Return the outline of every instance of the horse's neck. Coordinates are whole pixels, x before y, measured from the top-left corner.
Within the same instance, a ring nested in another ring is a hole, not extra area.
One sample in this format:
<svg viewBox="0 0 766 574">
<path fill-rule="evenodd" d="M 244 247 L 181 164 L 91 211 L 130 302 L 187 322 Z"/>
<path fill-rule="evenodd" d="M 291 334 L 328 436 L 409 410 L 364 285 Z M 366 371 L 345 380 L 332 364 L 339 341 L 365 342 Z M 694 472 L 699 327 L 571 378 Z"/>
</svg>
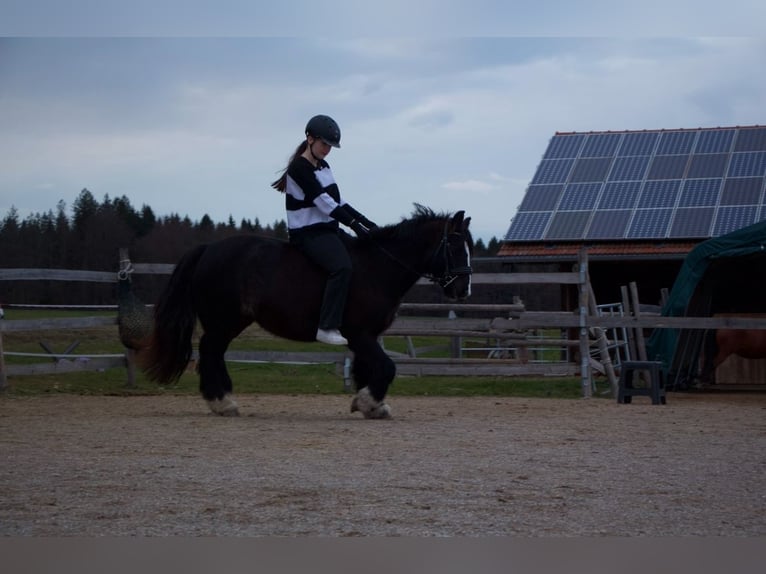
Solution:
<svg viewBox="0 0 766 574">
<path fill-rule="evenodd" d="M 408 291 L 426 271 L 431 252 L 425 247 L 418 248 L 416 244 L 404 244 L 392 241 L 380 241 L 376 264 L 385 274 L 392 286 L 400 296 Z"/>
</svg>

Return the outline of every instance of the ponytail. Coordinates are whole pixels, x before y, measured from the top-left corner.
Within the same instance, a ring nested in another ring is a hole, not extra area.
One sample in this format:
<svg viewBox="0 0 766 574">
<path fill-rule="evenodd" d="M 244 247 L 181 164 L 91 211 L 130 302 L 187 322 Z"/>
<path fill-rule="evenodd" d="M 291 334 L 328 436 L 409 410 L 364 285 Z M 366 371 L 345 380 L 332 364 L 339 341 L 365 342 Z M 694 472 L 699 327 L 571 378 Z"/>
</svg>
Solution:
<svg viewBox="0 0 766 574">
<path fill-rule="evenodd" d="M 308 144 L 305 138 L 298 146 L 290 158 L 288 162 L 288 167 L 284 168 L 281 175 L 278 179 L 271 183 L 271 187 L 279 191 L 284 193 L 286 189 L 287 170 L 289 166 L 293 161 L 297 157 L 303 153 L 306 149 Z"/>
</svg>

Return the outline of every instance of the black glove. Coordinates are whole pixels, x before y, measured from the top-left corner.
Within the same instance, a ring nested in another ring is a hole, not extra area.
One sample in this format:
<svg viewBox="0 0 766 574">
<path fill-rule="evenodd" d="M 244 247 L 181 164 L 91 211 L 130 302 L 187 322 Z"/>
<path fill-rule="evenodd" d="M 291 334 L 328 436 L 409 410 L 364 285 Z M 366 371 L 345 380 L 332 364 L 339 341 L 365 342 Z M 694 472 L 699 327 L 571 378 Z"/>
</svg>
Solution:
<svg viewBox="0 0 766 574">
<path fill-rule="evenodd" d="M 360 215 L 359 219 L 362 223 L 368 230 L 377 229 L 378 227 L 379 226 L 365 217 Z"/>
<path fill-rule="evenodd" d="M 365 217 L 359 212 L 353 208 L 350 204 L 347 203 L 335 208 L 330 215 L 345 225 L 351 228 L 355 232 L 358 237 L 365 237 L 369 235 L 369 231 L 378 227 L 377 225 Z"/>
<path fill-rule="evenodd" d="M 370 227 L 366 225 L 361 219 L 354 219 L 350 224 L 351 229 L 355 232 L 356 236 L 360 238 L 365 238 L 370 236 Z"/>
</svg>

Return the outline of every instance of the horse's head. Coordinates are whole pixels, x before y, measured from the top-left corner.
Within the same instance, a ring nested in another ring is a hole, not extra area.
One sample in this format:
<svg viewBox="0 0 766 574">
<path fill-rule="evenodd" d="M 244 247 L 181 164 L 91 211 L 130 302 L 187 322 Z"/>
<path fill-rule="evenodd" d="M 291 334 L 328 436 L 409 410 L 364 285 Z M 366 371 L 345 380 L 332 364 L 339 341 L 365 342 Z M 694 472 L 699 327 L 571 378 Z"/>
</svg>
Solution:
<svg viewBox="0 0 766 574">
<path fill-rule="evenodd" d="M 459 211 L 450 218 L 446 220 L 441 240 L 432 258 L 428 276 L 441 286 L 446 297 L 452 300 L 462 300 L 471 295 L 471 266 L 470 261 L 473 250 L 473 240 L 469 230 L 470 217 L 465 218 L 464 211 Z"/>
</svg>

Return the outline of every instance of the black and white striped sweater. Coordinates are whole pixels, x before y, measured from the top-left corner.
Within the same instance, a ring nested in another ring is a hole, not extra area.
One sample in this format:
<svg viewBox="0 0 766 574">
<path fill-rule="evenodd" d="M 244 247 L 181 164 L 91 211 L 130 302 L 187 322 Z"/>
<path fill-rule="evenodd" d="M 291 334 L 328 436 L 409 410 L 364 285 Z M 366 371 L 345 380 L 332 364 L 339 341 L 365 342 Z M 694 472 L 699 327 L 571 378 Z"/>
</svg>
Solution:
<svg viewBox="0 0 766 574">
<path fill-rule="evenodd" d="M 315 168 L 305 157 L 296 156 L 287 168 L 285 195 L 288 230 L 291 238 L 296 238 L 302 234 L 327 230 L 337 231 L 339 222 L 349 226 L 360 214 L 341 198 L 340 191 L 328 163 L 321 159 Z"/>
</svg>

